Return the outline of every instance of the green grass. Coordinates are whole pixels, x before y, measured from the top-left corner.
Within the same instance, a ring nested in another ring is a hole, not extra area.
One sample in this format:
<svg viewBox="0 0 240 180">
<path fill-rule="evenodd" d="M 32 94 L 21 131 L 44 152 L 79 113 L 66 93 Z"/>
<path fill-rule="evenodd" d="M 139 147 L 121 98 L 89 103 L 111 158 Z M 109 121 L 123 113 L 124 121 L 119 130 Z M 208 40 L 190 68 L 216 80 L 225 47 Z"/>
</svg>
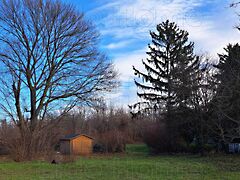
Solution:
<svg viewBox="0 0 240 180">
<path fill-rule="evenodd" d="M 138 155 L 136 154 L 141 155 L 148 155 L 149 153 L 149 147 L 148 149 L 147 145 L 143 144 L 130 144 L 132 145 L 127 145 L 126 148 L 126 153 L 129 154 L 133 154 Z"/>
<path fill-rule="evenodd" d="M 216 179 L 240 179 L 240 157 L 227 155 L 225 156 L 203 157 L 186 155 L 187 156 L 169 156 L 165 155 L 159 156 L 151 156 L 147 155 L 147 147 L 142 145 L 133 145 L 127 147 L 127 153 L 124 155 L 121 154 L 108 156 L 95 156 L 87 158 L 81 157 L 75 162 L 71 163 L 54 165 L 44 162 L 33 162 L 19 163 L 7 161 L 0 162 L 0 179 L 3 180 L 17 179 L 21 180 L 34 179 L 70 179 L 74 180 L 79 179 L 85 180 L 89 179 L 112 180 L 140 180 L 169 179 L 180 180 L 205 179 L 209 180 Z"/>
</svg>

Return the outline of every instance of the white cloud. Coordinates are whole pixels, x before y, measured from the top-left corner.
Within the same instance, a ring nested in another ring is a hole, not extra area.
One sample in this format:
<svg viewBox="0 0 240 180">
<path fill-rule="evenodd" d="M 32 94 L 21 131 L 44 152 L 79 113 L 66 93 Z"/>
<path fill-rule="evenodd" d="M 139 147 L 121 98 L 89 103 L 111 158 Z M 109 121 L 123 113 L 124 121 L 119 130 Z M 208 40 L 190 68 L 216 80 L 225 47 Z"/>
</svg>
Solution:
<svg viewBox="0 0 240 180">
<path fill-rule="evenodd" d="M 136 103 L 138 99 L 137 94 L 137 89 L 134 84 L 133 82 L 131 83 L 126 83 L 122 84 L 122 86 L 117 90 L 119 91 L 114 93 L 108 94 L 107 93 L 105 100 L 107 100 L 107 102 L 115 106 L 126 108 L 128 108 L 128 104 L 129 105 Z"/>
<path fill-rule="evenodd" d="M 119 5 L 121 3 L 118 1 L 114 1 L 116 2 L 107 3 L 90 11 L 87 12 L 88 15 L 94 14 L 93 15 L 101 11 L 103 11 L 110 8 L 113 8 Z"/>
<path fill-rule="evenodd" d="M 133 42 L 129 40 L 125 40 L 127 41 L 120 41 L 115 43 L 111 43 L 105 46 L 106 49 L 111 49 L 109 50 L 116 49 L 123 48 L 127 46 Z"/>
<path fill-rule="evenodd" d="M 149 30 L 154 30 L 156 25 L 157 24 L 167 19 L 177 22 L 180 27 L 189 31 L 190 36 L 190 40 L 195 42 L 197 52 L 208 52 L 215 56 L 219 53 L 223 52 L 223 48 L 229 43 L 235 43 L 239 41 L 239 33 L 233 27 L 236 23 L 237 17 L 233 9 L 227 8 L 230 2 L 223 2 L 221 3 L 217 0 L 145 0 L 116 0 L 115 13 L 103 19 L 103 22 L 108 22 L 105 28 L 102 32 L 104 34 L 111 34 L 117 39 L 149 39 Z M 196 12 L 196 9 L 205 5 L 215 5 L 215 12 L 207 12 L 207 10 Z M 110 44 L 110 47 L 115 47 L 119 46 L 124 47 L 124 43 L 119 43 L 117 44 Z"/>
<path fill-rule="evenodd" d="M 143 66 L 142 67 L 142 62 L 141 60 L 146 58 L 146 49 L 142 49 L 137 51 L 126 53 L 118 55 L 117 58 L 114 59 L 115 67 L 118 71 L 120 73 L 119 75 L 120 81 L 125 82 L 133 81 L 134 76 L 133 67 L 134 66 L 139 69 L 142 70 Z"/>
<path fill-rule="evenodd" d="M 126 36 L 130 35 L 132 37 L 138 36 L 144 33 L 146 37 L 148 31 L 164 20 L 168 19 L 176 21 L 176 22 L 183 21 L 192 17 L 193 15 L 192 10 L 196 7 L 201 5 L 202 0 L 160 0 L 162 1 L 156 0 L 139 0 L 131 1 L 117 0 L 118 4 L 115 8 L 115 13 L 110 15 L 103 19 L 103 22 L 107 22 L 106 24 L 105 33 L 112 34 L 117 37 L 122 36 Z"/>
<path fill-rule="evenodd" d="M 176 22 L 180 27 L 189 31 L 191 40 L 195 42 L 197 51 L 207 51 L 215 54 L 220 51 L 222 52 L 223 47 L 229 42 L 237 42 L 239 39 L 239 35 L 233 28 L 235 19 L 237 19 L 233 9 L 227 8 L 228 3 L 221 3 L 217 0 L 145 0 L 115 0 L 116 6 L 112 6 L 110 10 L 115 9 L 115 13 L 111 14 L 102 20 L 106 27 L 102 30 L 102 34 L 107 35 L 111 35 L 118 39 L 149 39 L 149 30 L 154 30 L 156 25 L 164 20 L 169 19 Z M 215 12 L 196 12 L 196 9 L 203 6 L 204 4 L 217 6 Z M 111 44 L 111 47 L 119 46 L 124 47 L 123 42 L 118 44 Z"/>
<path fill-rule="evenodd" d="M 147 56 L 146 54 L 147 48 L 127 53 L 116 55 L 116 57 L 113 61 L 115 65 L 116 70 L 119 72 L 119 79 L 121 82 L 121 86 L 117 91 L 107 95 L 107 96 L 106 100 L 111 103 L 115 104 L 117 106 L 122 106 L 127 109 L 127 106 L 136 102 L 138 98 L 137 97 L 137 89 L 134 83 L 134 77 L 133 64 L 137 69 L 142 70 L 144 70 L 142 65 L 142 61 L 141 60 L 146 58 Z"/>
<path fill-rule="evenodd" d="M 121 6 L 118 7 L 118 12 L 117 10 L 116 16 L 119 16 L 126 17 L 126 20 L 140 21 L 155 24 L 167 18 L 172 19 L 172 18 L 176 19 L 177 18 L 181 19 L 186 17 L 187 16 L 191 15 L 191 10 L 192 10 L 196 7 L 201 5 L 201 4 L 206 1 L 200 0 L 151 0 L 145 1 L 147 0 L 137 0 L 133 1 L 129 1 L 133 3 L 127 3 L 123 2 Z"/>
</svg>

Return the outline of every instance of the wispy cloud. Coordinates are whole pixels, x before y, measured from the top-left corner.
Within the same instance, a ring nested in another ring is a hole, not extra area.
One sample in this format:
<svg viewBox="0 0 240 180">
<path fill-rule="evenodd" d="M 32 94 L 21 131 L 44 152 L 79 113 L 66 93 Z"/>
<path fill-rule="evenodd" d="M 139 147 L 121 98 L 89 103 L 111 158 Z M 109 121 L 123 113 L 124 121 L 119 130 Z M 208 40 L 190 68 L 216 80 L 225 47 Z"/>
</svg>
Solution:
<svg viewBox="0 0 240 180">
<path fill-rule="evenodd" d="M 87 12 L 88 15 L 94 15 L 100 12 L 105 10 L 109 10 L 109 8 L 114 8 L 119 5 L 120 5 L 120 1 L 117 1 L 113 2 L 109 2 L 103 5 L 93 9 L 92 10 Z"/>
<path fill-rule="evenodd" d="M 103 18 L 100 23 L 104 24 L 103 28 L 100 32 L 104 35 L 110 35 L 118 39 L 149 39 L 149 30 L 154 30 L 157 24 L 167 19 L 177 22 L 180 27 L 189 31 L 191 40 L 196 42 L 197 50 L 205 50 L 215 54 L 227 42 L 235 42 L 239 34 L 233 29 L 235 16 L 233 9 L 228 8 L 228 3 L 225 1 L 219 2 L 219 0 L 144 0 L 115 0 L 115 7 L 111 2 L 111 11 L 115 11 L 114 12 Z M 210 10 L 207 6 L 216 6 Z M 123 48 L 123 42 L 118 44 Z M 103 7 L 109 6 L 106 3 Z M 226 36 L 221 35 L 226 32 Z"/>
<path fill-rule="evenodd" d="M 120 41 L 115 43 L 111 43 L 105 46 L 106 49 L 111 49 L 109 50 L 115 49 L 126 48 L 126 47 L 130 45 L 128 44 L 130 44 L 134 41 L 130 40 L 123 40 L 125 41 Z"/>
<path fill-rule="evenodd" d="M 105 22 L 105 29 L 103 32 L 114 35 L 117 37 L 128 36 L 134 37 L 138 37 L 144 33 L 145 34 L 157 24 L 166 19 L 173 20 L 179 22 L 184 22 L 186 19 L 193 18 L 194 14 L 193 10 L 197 7 L 201 6 L 202 2 L 207 2 L 202 0 L 160 0 L 162 1 L 156 0 L 132 0 L 128 1 L 122 0 L 116 0 L 116 6 L 112 6 L 110 10 L 115 10 L 114 13 L 108 14 L 110 15 L 106 17 L 101 21 Z M 105 8 L 108 5 L 104 5 Z"/>
<path fill-rule="evenodd" d="M 133 81 L 134 76 L 133 69 L 132 67 L 134 66 L 138 68 L 138 69 L 142 69 L 142 59 L 145 59 L 146 55 L 146 48 L 143 49 L 131 52 L 120 54 L 114 59 L 115 66 L 118 71 L 119 71 L 119 77 L 122 82 L 129 82 Z"/>
</svg>

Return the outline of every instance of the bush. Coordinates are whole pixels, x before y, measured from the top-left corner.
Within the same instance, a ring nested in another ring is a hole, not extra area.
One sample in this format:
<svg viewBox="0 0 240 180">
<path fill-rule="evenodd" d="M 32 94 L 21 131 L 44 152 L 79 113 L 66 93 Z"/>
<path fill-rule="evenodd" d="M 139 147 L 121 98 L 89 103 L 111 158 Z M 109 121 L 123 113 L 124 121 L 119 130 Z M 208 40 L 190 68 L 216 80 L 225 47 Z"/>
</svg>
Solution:
<svg viewBox="0 0 240 180">
<path fill-rule="evenodd" d="M 98 150 L 103 151 L 108 153 L 123 152 L 125 151 L 125 146 L 127 142 L 125 136 L 124 137 L 124 133 L 121 132 L 116 130 L 112 130 L 114 131 L 109 131 L 99 134 L 98 135 L 98 142 L 95 148 Z"/>
<path fill-rule="evenodd" d="M 164 123 L 160 122 L 153 122 L 146 126 L 144 133 L 144 141 L 148 146 L 150 148 L 151 152 L 155 154 L 160 153 L 175 153 L 188 152 L 189 150 L 187 142 L 186 143 L 185 139 L 178 135 L 176 131 L 174 132 L 167 130 L 166 126 Z"/>
<path fill-rule="evenodd" d="M 150 123 L 146 128 L 144 134 L 144 141 L 149 147 L 151 152 L 154 153 L 163 153 L 170 152 L 172 148 L 172 145 L 170 141 L 169 136 L 167 132 L 164 124 L 158 123 Z"/>
<path fill-rule="evenodd" d="M 102 153 L 106 152 L 106 148 L 103 144 L 97 143 L 98 144 L 94 144 L 93 148 L 93 152 L 96 153 Z"/>
<path fill-rule="evenodd" d="M 189 146 L 189 152 L 194 153 L 194 154 L 199 152 L 199 148 L 195 143 L 191 143 Z"/>
<path fill-rule="evenodd" d="M 15 125 L 7 124 L 1 125 L 0 130 L 0 138 L 2 141 L 2 145 L 5 147 L 12 159 L 18 162 L 21 161 L 26 161 L 35 159 L 39 159 L 41 157 L 48 156 L 48 154 L 52 152 L 59 139 L 59 131 L 58 127 L 52 127 L 52 124 L 48 122 L 44 122 L 46 126 L 45 128 L 39 127 L 32 134 L 28 129 L 23 133 L 25 134 L 21 133 L 20 128 Z"/>
<path fill-rule="evenodd" d="M 204 144 L 203 147 L 204 151 L 208 153 L 215 151 L 216 148 L 215 145 L 211 144 Z"/>
</svg>

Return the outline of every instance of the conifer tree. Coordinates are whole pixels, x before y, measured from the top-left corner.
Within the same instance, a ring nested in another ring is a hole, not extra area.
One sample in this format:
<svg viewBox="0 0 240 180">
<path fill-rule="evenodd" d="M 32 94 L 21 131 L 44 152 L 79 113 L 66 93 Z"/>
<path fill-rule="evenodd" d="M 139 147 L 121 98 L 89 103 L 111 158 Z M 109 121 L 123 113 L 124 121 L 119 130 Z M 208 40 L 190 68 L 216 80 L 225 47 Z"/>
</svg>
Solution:
<svg viewBox="0 0 240 180">
<path fill-rule="evenodd" d="M 226 49 L 225 47 L 226 54 L 219 55 L 220 59 L 219 64 L 215 67 L 217 67 L 218 71 L 217 75 L 215 76 L 217 84 L 216 93 L 212 101 L 213 106 L 214 104 L 215 110 L 214 126 L 213 130 L 216 134 L 218 139 L 222 142 L 227 143 L 231 142 L 235 139 L 240 137 L 240 45 L 238 44 L 233 45 L 229 44 Z"/>
<path fill-rule="evenodd" d="M 141 101 L 129 107 L 134 115 L 149 112 L 162 113 L 171 114 L 169 113 L 179 106 L 191 107 L 191 96 L 196 77 L 196 73 L 199 69 L 199 59 L 193 54 L 194 47 L 194 43 L 188 41 L 188 32 L 180 29 L 179 28 L 176 23 L 167 21 L 157 25 L 157 32 L 150 32 L 152 43 L 148 45 L 149 51 L 147 52 L 148 58 L 142 62 L 146 71 L 142 72 L 134 67 L 133 68 L 135 75 L 139 77 L 135 79 L 135 83 L 138 88 L 138 95 Z"/>
</svg>

